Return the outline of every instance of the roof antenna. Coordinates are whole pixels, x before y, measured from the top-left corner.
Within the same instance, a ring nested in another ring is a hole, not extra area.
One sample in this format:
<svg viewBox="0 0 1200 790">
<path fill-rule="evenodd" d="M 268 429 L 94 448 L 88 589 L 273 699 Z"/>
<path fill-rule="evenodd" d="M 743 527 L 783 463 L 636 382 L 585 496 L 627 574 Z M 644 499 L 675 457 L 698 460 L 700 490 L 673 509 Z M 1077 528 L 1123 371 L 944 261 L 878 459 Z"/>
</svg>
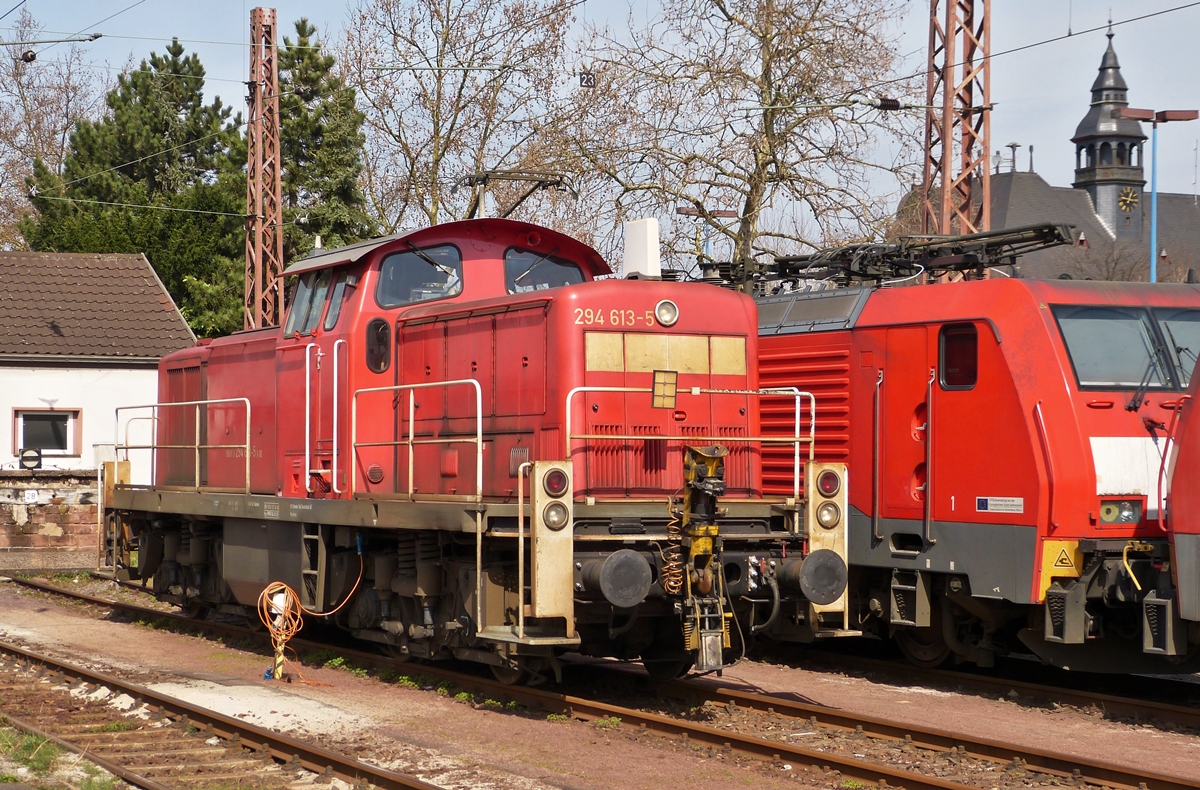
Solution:
<svg viewBox="0 0 1200 790">
<path fill-rule="evenodd" d="M 1033 159 L 1034 147 L 1031 143 L 1029 146 L 1029 172 L 1032 173 L 1034 172 L 1034 166 Z"/>
<path fill-rule="evenodd" d="M 1069 38 L 1072 34 L 1073 8 L 1073 0 L 1069 0 L 1068 21 L 1068 31 L 1067 35 Z"/>
</svg>

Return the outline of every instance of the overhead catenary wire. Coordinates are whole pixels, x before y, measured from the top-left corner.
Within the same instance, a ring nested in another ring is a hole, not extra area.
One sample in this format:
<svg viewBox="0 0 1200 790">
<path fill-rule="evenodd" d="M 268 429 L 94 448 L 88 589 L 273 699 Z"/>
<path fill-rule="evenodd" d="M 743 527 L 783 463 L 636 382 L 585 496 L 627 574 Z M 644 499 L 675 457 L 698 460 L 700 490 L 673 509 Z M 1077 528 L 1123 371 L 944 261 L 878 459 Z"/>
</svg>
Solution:
<svg viewBox="0 0 1200 790">
<path fill-rule="evenodd" d="M 1074 37 L 1136 22 L 1200 6 L 1200 0 L 1195 1 L 1170 8 L 1148 13 L 1083 30 L 1073 34 L 1060 35 L 1005 50 L 991 53 L 987 56 L 989 59 L 1046 45 Z M 159 155 L 183 148 L 224 133 L 218 132 L 171 147 L 119 165 L 65 182 L 64 187 L 147 160 Z M 866 85 L 846 95 L 851 97 L 855 93 L 863 93 L 889 85 L 897 84 L 925 75 L 925 69 L 910 75 L 877 82 Z M 561 12 L 557 9 L 534 19 L 519 25 L 512 25 L 494 32 L 488 37 L 494 37 Z M 141 4 L 144 0 L 135 3 L 97 23 L 84 28 L 81 33 Z M 241 42 L 228 42 L 182 39 L 175 39 L 181 42 L 225 44 L 244 46 Z M 146 40 L 166 40 L 162 37 L 145 37 L 111 35 L 107 37 Z M 728 124 L 727 119 L 699 131 L 714 131 Z M 849 100 L 840 101 L 831 98 L 826 104 L 832 107 L 844 106 Z M 574 0 L 561 10 L 569 10 L 583 4 L 585 0 Z M 159 208 L 178 211 L 198 211 L 183 209 L 169 209 L 165 207 L 128 205 L 132 207 L 145 208 Z M 47 196 L 38 196 L 47 199 L 67 199 L 82 202 L 82 199 L 62 198 L 51 198 Z M 863 103 L 871 107 L 870 101 L 885 101 L 878 99 L 861 102 L 855 101 L 851 103 Z M 900 108 L 918 108 L 920 105 L 908 105 Z M 248 125 L 248 121 L 235 128 L 240 128 Z M 289 95 L 290 92 L 281 92 L 280 96 Z M 952 68 L 962 64 L 952 64 Z M 316 49 L 323 45 L 310 47 Z M 806 105 L 815 108 L 818 105 Z M 101 201 L 85 201 L 98 203 Z M 881 110 L 886 108 L 876 107 Z"/>
<path fill-rule="evenodd" d="M 19 8 L 25 4 L 28 0 L 20 0 L 16 4 L 1 16 L 0 15 L 0 20 L 6 18 Z"/>
<path fill-rule="evenodd" d="M 134 3 L 114 13 L 95 23 L 89 25 L 73 33 L 67 35 L 74 36 L 78 36 L 97 26 L 113 19 L 146 2 L 146 0 L 137 0 Z M 37 52 L 38 55 L 54 47 L 58 43 L 52 43 Z"/>
</svg>

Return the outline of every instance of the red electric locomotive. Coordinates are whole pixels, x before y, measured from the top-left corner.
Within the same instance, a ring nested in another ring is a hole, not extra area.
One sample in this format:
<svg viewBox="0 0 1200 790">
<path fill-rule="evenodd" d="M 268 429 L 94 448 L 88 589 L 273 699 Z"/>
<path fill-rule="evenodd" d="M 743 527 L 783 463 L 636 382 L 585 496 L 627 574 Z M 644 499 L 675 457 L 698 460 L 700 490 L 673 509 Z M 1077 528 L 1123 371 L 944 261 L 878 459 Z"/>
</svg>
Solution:
<svg viewBox="0 0 1200 790">
<path fill-rule="evenodd" d="M 1200 378 L 1196 374 L 1196 356 L 1200 349 L 1193 340 L 1191 345 L 1179 347 L 1177 352 L 1183 364 L 1194 366 L 1188 393 L 1179 399 L 1176 418 L 1167 430 L 1171 441 L 1167 452 L 1170 463 L 1166 513 L 1171 542 L 1171 566 L 1178 605 L 1178 620 L 1171 623 L 1172 631 L 1163 638 L 1177 645 L 1200 643 L 1200 415 L 1197 404 L 1200 393 Z"/>
<path fill-rule="evenodd" d="M 927 272 L 974 271 L 1006 261 L 1029 245 L 1070 242 L 1070 229 L 1047 226 L 947 240 L 862 246 L 779 261 L 780 277 L 760 301 L 759 376 L 763 386 L 795 386 L 817 394 L 817 458 L 851 466 L 849 547 L 851 620 L 893 638 L 913 663 L 936 666 L 952 657 L 988 666 L 996 654 L 1025 647 L 1054 665 L 1089 671 L 1191 671 L 1198 640 L 1180 625 L 1169 562 L 1195 598 L 1199 567 L 1190 533 L 1200 532 L 1176 474 L 1176 495 L 1181 511 L 1175 563 L 1170 563 L 1167 535 L 1159 519 L 1159 478 L 1168 425 L 1186 387 L 1200 343 L 1200 286 L 1027 280 L 998 276 L 908 287 L 885 287 Z M 764 448 L 764 489 L 774 493 L 787 484 L 785 456 Z M 813 276 L 851 286 L 803 291 Z M 786 422 L 764 411 L 764 433 L 786 429 Z M 1184 616 L 1200 617 L 1195 605 Z"/>
<path fill-rule="evenodd" d="M 118 411 L 121 458 L 108 479 L 129 481 L 128 464 L 154 464 L 152 485 L 117 484 L 106 496 L 114 563 L 152 584 L 158 597 L 198 614 L 212 608 L 251 616 L 261 591 L 274 580 L 294 587 L 304 607 L 401 657 L 456 657 L 489 663 L 504 680 L 554 671 L 561 651 L 638 658 L 658 677 L 719 668 L 738 655 L 751 631 L 845 632 L 845 465 L 810 463 L 812 398 L 803 392 L 786 393 L 792 428 L 760 437 L 756 310 L 750 297 L 706 285 L 646 279 L 595 279 L 611 271 L 594 249 L 549 229 L 491 218 L 442 225 L 313 255 L 286 269 L 295 285 L 284 327 L 236 333 L 169 356 L 160 365 L 160 403 Z M 764 444 L 794 459 L 777 496 L 762 496 L 759 459 Z"/>
</svg>

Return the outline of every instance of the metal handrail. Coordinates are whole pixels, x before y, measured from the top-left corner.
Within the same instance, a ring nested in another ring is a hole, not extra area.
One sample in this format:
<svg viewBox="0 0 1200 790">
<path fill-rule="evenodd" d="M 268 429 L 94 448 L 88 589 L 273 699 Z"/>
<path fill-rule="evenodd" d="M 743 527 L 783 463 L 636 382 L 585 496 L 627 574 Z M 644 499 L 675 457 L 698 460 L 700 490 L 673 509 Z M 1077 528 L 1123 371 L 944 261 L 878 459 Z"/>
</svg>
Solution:
<svg viewBox="0 0 1200 790">
<path fill-rule="evenodd" d="M 338 351 L 339 345 L 348 346 L 348 341 L 340 339 L 333 344 L 333 379 L 332 448 L 332 462 L 331 481 L 332 489 L 335 494 L 340 494 L 344 491 L 338 487 L 338 474 L 339 436 L 338 428 L 339 420 L 339 393 L 340 389 L 339 374 L 339 358 Z"/>
<path fill-rule="evenodd" d="M 474 379 L 467 379 L 360 389 L 354 392 L 352 398 L 352 413 L 351 438 L 352 454 L 357 465 L 359 447 L 391 447 L 408 446 L 408 488 L 407 495 L 410 501 L 414 501 L 414 447 L 418 445 L 469 443 L 476 445 L 476 492 L 472 499 L 476 502 L 481 502 L 483 497 L 483 454 L 482 393 L 480 383 Z M 415 419 L 414 392 L 419 389 L 472 385 L 475 391 L 476 411 L 476 431 L 474 437 L 456 437 L 419 440 L 415 438 Z M 408 438 L 404 440 L 373 442 L 359 442 L 357 430 L 357 408 L 359 396 L 363 394 L 408 391 Z M 352 496 L 357 494 L 357 474 L 352 474 L 350 492 Z"/>
<path fill-rule="evenodd" d="M 318 354 L 318 370 L 320 357 L 322 353 L 317 344 L 309 342 L 305 347 L 305 414 L 304 418 L 305 426 L 305 452 L 304 465 L 306 470 L 305 481 L 305 488 L 308 493 L 313 493 L 312 478 L 311 423 L 312 425 L 311 398 L 312 381 L 311 370 L 312 349 L 317 348 Z"/>
<path fill-rule="evenodd" d="M 624 387 L 581 386 L 570 390 L 566 396 L 565 427 L 565 460 L 572 461 L 572 441 L 577 440 L 628 440 L 683 441 L 756 442 L 792 445 L 794 450 L 793 501 L 800 502 L 800 444 L 808 444 L 808 462 L 815 462 L 815 441 L 816 411 L 815 396 L 811 393 L 790 387 L 749 390 L 735 389 L 679 388 L 676 394 L 693 396 L 719 394 L 756 396 L 763 397 L 793 397 L 795 401 L 795 418 L 793 435 L 789 437 L 777 436 L 734 437 L 724 436 L 644 435 L 620 434 L 571 434 L 572 401 L 577 394 L 583 392 L 600 392 L 653 394 L 653 388 Z M 802 402 L 806 397 L 809 401 L 810 424 L 808 437 L 801 436 Z"/>
<path fill-rule="evenodd" d="M 134 450 L 191 449 L 194 453 L 194 489 L 198 492 L 214 487 L 200 485 L 200 455 L 202 450 L 225 449 L 242 449 L 245 461 L 245 493 L 250 494 L 251 424 L 251 403 L 247 397 L 215 399 L 122 406 L 115 409 L 115 440 L 120 432 L 121 423 L 120 412 L 149 409 L 154 411 L 149 417 L 136 417 L 128 419 L 125 426 L 126 442 L 114 441 L 115 452 L 124 453 L 124 460 L 129 462 L 129 451 Z M 143 445 L 134 445 L 129 443 L 128 431 L 130 422 L 149 419 L 156 422 L 159 418 L 157 411 L 161 408 L 194 406 L 195 412 L 195 442 L 189 445 L 161 444 L 157 442 Z M 201 405 L 206 416 L 210 405 L 243 403 L 246 411 L 245 424 L 245 442 L 241 444 L 201 444 Z M 152 474 L 157 470 L 157 452 L 152 457 Z"/>
<path fill-rule="evenodd" d="M 524 570 L 524 542 L 525 532 L 524 481 L 526 472 L 532 469 L 534 463 L 526 461 L 520 464 L 518 468 L 518 530 L 517 535 L 518 557 L 518 637 L 522 639 L 525 637 Z M 531 505 L 533 492 L 531 487 L 530 497 Z"/>
</svg>

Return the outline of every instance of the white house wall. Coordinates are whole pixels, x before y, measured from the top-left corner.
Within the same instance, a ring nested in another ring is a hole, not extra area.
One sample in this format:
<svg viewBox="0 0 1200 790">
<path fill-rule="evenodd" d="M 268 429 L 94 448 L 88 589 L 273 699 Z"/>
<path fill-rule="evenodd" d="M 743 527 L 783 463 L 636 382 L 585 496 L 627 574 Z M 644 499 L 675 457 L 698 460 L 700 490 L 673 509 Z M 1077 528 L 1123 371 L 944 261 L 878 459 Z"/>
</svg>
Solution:
<svg viewBox="0 0 1200 790">
<path fill-rule="evenodd" d="M 17 469 L 18 465 L 14 450 L 15 410 L 81 410 L 82 440 L 75 456 L 45 456 L 42 468 L 55 469 L 95 469 L 94 445 L 114 443 L 115 411 L 117 407 L 155 403 L 157 399 L 157 370 L 153 368 L 124 369 L 112 367 L 74 368 L 0 367 L 0 469 Z M 150 483 L 150 470 L 147 453 L 143 452 L 132 457 L 132 483 Z M 143 422 L 140 436 L 131 436 L 131 443 L 146 443 L 150 436 L 147 423 Z"/>
</svg>

